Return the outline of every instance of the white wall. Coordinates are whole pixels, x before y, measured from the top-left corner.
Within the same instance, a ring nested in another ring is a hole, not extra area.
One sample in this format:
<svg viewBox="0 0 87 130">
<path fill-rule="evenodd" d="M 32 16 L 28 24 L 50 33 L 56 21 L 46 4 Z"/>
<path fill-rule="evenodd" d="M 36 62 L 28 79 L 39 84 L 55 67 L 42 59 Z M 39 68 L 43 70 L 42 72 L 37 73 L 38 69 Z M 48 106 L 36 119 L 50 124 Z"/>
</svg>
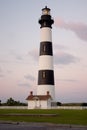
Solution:
<svg viewBox="0 0 87 130">
<path fill-rule="evenodd" d="M 55 86 L 53 85 L 38 85 L 37 90 L 37 95 L 46 95 L 47 93 L 48 90 L 49 92 L 49 93 L 54 101 L 55 101 Z"/>
<path fill-rule="evenodd" d="M 40 36 L 41 34 L 40 39 L 41 42 L 46 41 L 52 41 L 52 33 L 51 28 L 47 27 L 43 27 L 45 28 L 41 28 Z"/>
<path fill-rule="evenodd" d="M 87 109 L 87 107 L 85 106 L 58 106 L 54 107 L 51 108 L 55 109 L 76 109 L 74 110 L 78 109 L 77 110 Z"/>
<path fill-rule="evenodd" d="M 50 56 L 46 55 L 43 55 L 39 56 L 39 70 L 44 70 L 45 69 L 49 70 L 53 70 L 53 56 L 48 55 Z"/>
<path fill-rule="evenodd" d="M 28 106 L 0 106 L 0 109 L 28 109 Z"/>
<path fill-rule="evenodd" d="M 79 109 L 77 110 L 87 109 L 87 107 L 85 106 L 61 106 L 51 107 L 49 105 L 47 109 Z M 0 106 L 0 109 L 31 109 L 27 107 L 29 106 Z M 45 107 L 45 109 L 46 109 L 46 108 Z"/>
<path fill-rule="evenodd" d="M 31 100 L 32 101 L 28 101 L 28 109 L 34 109 L 35 107 L 35 101 Z"/>
<path fill-rule="evenodd" d="M 33 101 L 28 101 L 28 109 L 33 109 L 37 108 L 44 109 L 51 108 L 51 104 L 50 100 L 46 101 L 46 100 L 41 101 L 37 100 L 39 101 L 31 100 Z"/>
</svg>

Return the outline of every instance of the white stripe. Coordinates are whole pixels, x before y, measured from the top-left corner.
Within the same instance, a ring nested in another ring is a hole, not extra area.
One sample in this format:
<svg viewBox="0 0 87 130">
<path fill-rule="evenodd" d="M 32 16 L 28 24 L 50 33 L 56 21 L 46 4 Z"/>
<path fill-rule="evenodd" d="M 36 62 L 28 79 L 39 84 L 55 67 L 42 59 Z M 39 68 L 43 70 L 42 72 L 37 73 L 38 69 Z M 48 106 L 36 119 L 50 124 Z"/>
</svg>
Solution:
<svg viewBox="0 0 87 130">
<path fill-rule="evenodd" d="M 38 85 L 37 91 L 37 95 L 47 95 L 47 91 L 49 91 L 49 93 L 52 97 L 53 100 L 55 100 L 55 89 L 54 85 Z"/>
<path fill-rule="evenodd" d="M 52 33 L 51 28 L 47 27 L 42 28 L 40 29 L 41 31 L 40 35 L 41 33 L 41 42 L 45 41 L 49 41 L 52 42 Z"/>
<path fill-rule="evenodd" d="M 39 70 L 44 70 L 45 69 L 49 70 L 53 70 L 53 56 L 45 55 L 41 55 L 39 58 Z"/>
</svg>

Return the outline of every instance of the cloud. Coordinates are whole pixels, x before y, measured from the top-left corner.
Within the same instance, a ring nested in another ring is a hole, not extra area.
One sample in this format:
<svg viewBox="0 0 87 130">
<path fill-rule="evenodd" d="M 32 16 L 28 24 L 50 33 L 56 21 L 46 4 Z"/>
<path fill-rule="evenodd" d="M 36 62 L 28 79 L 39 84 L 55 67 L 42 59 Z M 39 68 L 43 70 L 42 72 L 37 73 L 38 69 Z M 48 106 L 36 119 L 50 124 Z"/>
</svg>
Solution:
<svg viewBox="0 0 87 130">
<path fill-rule="evenodd" d="M 25 87 L 30 87 L 30 84 L 28 83 L 18 83 L 18 86 Z"/>
<path fill-rule="evenodd" d="M 30 56 L 34 58 L 32 59 L 36 60 L 34 61 L 38 60 L 38 55 L 39 57 L 38 51 L 39 50 L 35 49 L 28 52 L 29 57 Z"/>
<path fill-rule="evenodd" d="M 79 59 L 72 55 L 65 52 L 59 51 L 54 54 L 55 55 L 54 58 L 54 63 L 57 64 L 62 64 L 67 65 L 68 64 L 77 62 Z"/>
<path fill-rule="evenodd" d="M 68 53 L 64 52 L 64 50 L 68 50 L 66 49 L 68 48 L 62 45 L 56 44 L 54 46 L 55 53 L 54 51 L 54 63 L 57 64 L 65 64 L 66 65 L 67 64 L 74 63 L 80 60 L 79 59 L 79 58 L 76 57 Z M 32 50 L 27 54 L 31 56 L 32 56 L 35 61 L 38 61 L 38 58 L 37 53 L 38 55 L 37 50 Z M 26 75 L 25 78 L 28 79 L 35 80 L 33 79 L 35 78 L 30 75 Z"/>
<path fill-rule="evenodd" d="M 68 47 L 58 44 L 54 44 L 53 48 L 54 46 L 54 50 L 58 50 L 56 49 L 62 50 L 66 50 L 67 48 Z"/>
<path fill-rule="evenodd" d="M 7 70 L 7 74 L 11 74 L 13 72 L 11 70 Z"/>
<path fill-rule="evenodd" d="M 23 57 L 19 55 L 16 55 L 16 59 L 19 60 L 23 60 Z"/>
<path fill-rule="evenodd" d="M 0 74 L 2 72 L 2 68 L 0 66 Z"/>
<path fill-rule="evenodd" d="M 0 74 L 0 78 L 4 77 L 4 75 L 2 74 Z"/>
<path fill-rule="evenodd" d="M 24 79 L 23 79 L 19 81 L 18 82 L 18 86 L 25 87 L 31 87 L 35 80 L 35 79 L 32 75 L 28 74 L 26 75 L 24 75 Z"/>
<path fill-rule="evenodd" d="M 55 21 L 55 26 L 58 27 L 63 28 L 67 30 L 71 30 L 71 31 L 75 32 L 76 35 L 82 40 L 87 41 L 87 24 L 79 22 L 80 23 L 70 22 L 66 22 L 63 20 L 59 18 L 56 18 Z"/>
<path fill-rule="evenodd" d="M 11 56 L 13 56 L 16 60 L 20 61 L 23 60 L 23 56 L 22 55 L 17 53 L 13 50 L 9 50 L 11 51 L 9 52 Z"/>
<path fill-rule="evenodd" d="M 78 82 L 78 80 L 72 79 L 57 79 L 57 81 L 68 82 Z"/>
<path fill-rule="evenodd" d="M 3 78 L 4 76 L 2 68 L 0 66 L 0 78 Z"/>
<path fill-rule="evenodd" d="M 29 80 L 34 81 L 35 79 L 33 76 L 28 74 L 29 75 L 25 75 L 24 78 Z"/>
</svg>

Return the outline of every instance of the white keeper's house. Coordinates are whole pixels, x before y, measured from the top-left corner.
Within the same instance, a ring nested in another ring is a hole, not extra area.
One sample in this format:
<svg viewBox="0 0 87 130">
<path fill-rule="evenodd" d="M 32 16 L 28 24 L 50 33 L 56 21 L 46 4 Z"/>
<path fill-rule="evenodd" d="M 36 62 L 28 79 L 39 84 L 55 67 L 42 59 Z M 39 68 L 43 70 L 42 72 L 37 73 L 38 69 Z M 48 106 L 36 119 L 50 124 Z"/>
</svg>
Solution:
<svg viewBox="0 0 87 130">
<path fill-rule="evenodd" d="M 33 95 L 33 92 L 30 92 L 30 94 L 27 98 L 28 102 L 28 109 L 33 109 L 31 108 L 36 109 L 44 108 L 43 109 L 51 108 L 51 103 L 52 99 L 51 94 L 50 96 L 48 91 L 46 95 Z"/>
</svg>

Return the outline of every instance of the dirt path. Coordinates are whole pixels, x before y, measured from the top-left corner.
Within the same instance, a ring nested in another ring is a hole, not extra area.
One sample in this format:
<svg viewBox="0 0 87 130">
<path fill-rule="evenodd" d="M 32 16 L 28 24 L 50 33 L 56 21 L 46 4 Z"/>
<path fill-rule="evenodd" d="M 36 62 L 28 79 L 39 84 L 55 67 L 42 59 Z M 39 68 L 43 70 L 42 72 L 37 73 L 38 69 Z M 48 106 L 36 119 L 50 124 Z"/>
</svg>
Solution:
<svg viewBox="0 0 87 130">
<path fill-rule="evenodd" d="M 30 123 L 16 122 L 0 122 L 0 130 L 87 130 L 87 126 L 83 126 L 71 125 L 63 125 L 59 124 L 61 125 L 57 124 L 59 125 L 48 123 Z"/>
</svg>

